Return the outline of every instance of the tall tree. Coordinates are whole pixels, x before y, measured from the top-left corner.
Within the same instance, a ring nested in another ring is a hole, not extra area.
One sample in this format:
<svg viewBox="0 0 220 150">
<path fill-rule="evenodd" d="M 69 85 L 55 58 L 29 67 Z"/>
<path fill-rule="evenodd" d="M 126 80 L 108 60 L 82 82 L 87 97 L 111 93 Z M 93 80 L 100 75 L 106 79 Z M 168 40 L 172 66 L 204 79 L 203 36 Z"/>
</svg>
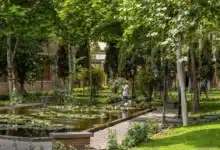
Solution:
<svg viewBox="0 0 220 150">
<path fill-rule="evenodd" d="M 6 36 L 7 52 L 8 82 L 9 86 L 9 90 L 10 100 L 13 100 L 13 88 L 15 93 L 17 93 L 16 72 L 14 63 L 16 54 L 18 50 L 18 47 L 20 43 L 20 39 L 33 39 L 48 35 L 48 33 L 51 33 L 51 27 L 52 23 L 51 21 L 52 15 L 50 15 L 51 13 L 51 2 L 50 2 L 46 0 L 41 0 L 37 2 L 36 1 L 18 0 L 20 1 L 12 0 L 9 0 L 5 1 L 1 1 L 0 14 L 1 12 L 0 19 L 1 25 L 2 27 L 0 32 L 2 36 Z"/>
</svg>

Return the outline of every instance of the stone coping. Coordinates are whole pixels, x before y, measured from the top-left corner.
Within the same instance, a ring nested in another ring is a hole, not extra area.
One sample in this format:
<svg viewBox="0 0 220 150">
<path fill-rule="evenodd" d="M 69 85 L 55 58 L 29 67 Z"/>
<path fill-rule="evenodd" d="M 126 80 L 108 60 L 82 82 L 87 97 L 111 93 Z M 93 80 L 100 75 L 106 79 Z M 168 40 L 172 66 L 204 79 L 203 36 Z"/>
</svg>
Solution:
<svg viewBox="0 0 220 150">
<path fill-rule="evenodd" d="M 123 122 L 137 117 L 145 114 L 156 110 L 156 108 L 153 108 L 149 109 L 142 111 L 136 113 L 126 118 L 122 118 L 111 122 L 109 123 L 107 123 L 103 125 L 96 127 L 85 130 L 87 132 L 92 132 L 92 133 L 96 132 L 100 130 L 102 130 L 106 128 L 111 127 L 115 125 Z"/>
<path fill-rule="evenodd" d="M 59 132 L 55 133 L 50 133 L 50 135 L 51 137 L 56 139 L 56 138 L 60 139 L 58 138 L 62 139 L 66 139 L 77 138 L 81 138 L 92 137 L 95 135 L 93 133 L 89 132 Z"/>
<path fill-rule="evenodd" d="M 13 109 L 24 108 L 28 108 L 42 106 L 42 104 L 40 103 L 34 103 L 32 104 L 19 104 L 10 106 L 6 106 L 0 107 L 0 111 L 3 111 Z"/>
</svg>

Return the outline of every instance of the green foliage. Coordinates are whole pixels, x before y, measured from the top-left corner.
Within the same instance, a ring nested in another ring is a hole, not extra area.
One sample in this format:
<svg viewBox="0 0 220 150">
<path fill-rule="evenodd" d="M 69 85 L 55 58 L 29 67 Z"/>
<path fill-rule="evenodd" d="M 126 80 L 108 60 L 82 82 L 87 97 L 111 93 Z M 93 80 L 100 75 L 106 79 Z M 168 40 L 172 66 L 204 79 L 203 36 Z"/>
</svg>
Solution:
<svg viewBox="0 0 220 150">
<path fill-rule="evenodd" d="M 69 72 L 68 59 L 68 51 L 66 47 L 64 46 L 60 46 L 60 47 L 57 54 L 58 56 L 58 72 L 57 72 L 59 77 L 64 79 L 68 77 L 69 76 Z"/>
<path fill-rule="evenodd" d="M 147 141 L 152 135 L 159 132 L 159 125 L 156 123 L 152 121 L 149 120 L 145 123 L 136 123 L 132 124 L 132 125 L 128 130 L 126 134 L 124 140 L 123 138 L 122 144 L 118 144 L 116 136 L 116 132 L 111 130 L 109 131 L 108 144 L 108 150 L 126 150 L 134 147 L 137 146 L 143 142 Z"/>
<path fill-rule="evenodd" d="M 58 141 L 59 142 L 57 142 L 53 145 L 52 150 L 67 150 L 63 143 L 62 143 Z"/>
<path fill-rule="evenodd" d="M 7 68 L 6 54 L 5 47 L 6 49 L 5 45 L 6 47 L 5 42 L 5 38 L 0 38 L 0 67 L 1 65 L 0 70 L 0 78 L 2 75 L 6 75 L 7 73 L 7 69 L 6 66 Z"/>
<path fill-rule="evenodd" d="M 69 103 L 71 103 L 71 99 L 72 101 L 73 99 L 66 89 L 55 89 L 54 94 L 54 96 L 57 101 L 59 105 L 63 105 Z"/>
<path fill-rule="evenodd" d="M 154 83 L 153 80 L 153 76 L 151 71 L 147 71 L 143 69 L 140 69 L 138 72 L 137 76 L 136 77 L 136 85 L 137 91 L 139 91 L 141 95 L 145 95 L 143 96 L 145 97 L 147 101 L 151 101 L 152 100 L 153 84 Z"/>
<path fill-rule="evenodd" d="M 134 123 L 128 130 L 125 136 L 125 138 L 122 142 L 123 147 L 127 148 L 128 149 L 134 147 L 147 140 L 148 140 L 149 136 L 148 138 L 148 128 L 147 124 L 143 123 L 144 124 L 138 123 Z"/>
<path fill-rule="evenodd" d="M 92 80 L 93 88 L 96 90 L 100 90 L 102 87 L 104 77 L 104 73 L 102 69 L 98 68 L 92 68 Z"/>
<path fill-rule="evenodd" d="M 111 95 L 107 100 L 109 104 L 115 103 L 121 101 L 121 97 L 117 95 Z"/>
<path fill-rule="evenodd" d="M 119 150 L 119 145 L 117 141 L 116 132 L 117 131 L 109 130 L 108 141 L 108 145 L 107 150 Z"/>
<path fill-rule="evenodd" d="M 35 80 L 36 82 L 37 75 L 39 74 L 40 70 L 40 55 L 38 54 L 40 51 L 40 45 L 39 41 L 29 40 L 20 40 L 16 55 L 15 60 L 15 66 L 17 74 L 18 79 L 17 79 L 19 83 L 23 85 L 25 81 L 28 83 L 33 83 Z"/>
<path fill-rule="evenodd" d="M 105 72 L 108 73 L 106 74 L 110 76 L 111 71 L 113 74 L 113 78 L 115 78 L 117 74 L 118 70 L 118 63 L 119 59 L 118 57 L 119 53 L 119 49 L 116 44 L 115 42 L 109 42 L 109 46 L 107 50 L 106 51 L 105 67 Z"/>
<path fill-rule="evenodd" d="M 210 40 L 206 39 L 205 41 L 204 39 L 204 45 L 203 49 L 201 53 L 201 62 L 202 60 L 201 64 L 200 71 L 199 69 L 200 73 L 201 79 L 206 80 L 211 80 L 214 74 L 214 64 L 213 57 L 212 48 L 211 50 L 212 46 L 212 45 Z"/>
<path fill-rule="evenodd" d="M 124 78 L 120 77 L 118 78 L 113 81 L 111 81 L 110 86 L 110 87 L 112 91 L 113 92 L 121 94 L 122 90 L 122 84 L 123 86 L 126 80 Z"/>
<path fill-rule="evenodd" d="M 7 94 L 0 94 L 0 100 L 9 100 L 9 95 Z"/>
<path fill-rule="evenodd" d="M 10 102 L 8 101 L 0 101 L 0 106 L 5 106 L 10 105 Z"/>
<path fill-rule="evenodd" d="M 153 119 L 148 119 L 146 122 L 146 123 L 148 130 L 148 137 L 152 137 L 153 134 L 156 134 L 160 132 L 161 130 L 161 129 L 158 123 L 157 122 L 152 120 Z"/>
</svg>

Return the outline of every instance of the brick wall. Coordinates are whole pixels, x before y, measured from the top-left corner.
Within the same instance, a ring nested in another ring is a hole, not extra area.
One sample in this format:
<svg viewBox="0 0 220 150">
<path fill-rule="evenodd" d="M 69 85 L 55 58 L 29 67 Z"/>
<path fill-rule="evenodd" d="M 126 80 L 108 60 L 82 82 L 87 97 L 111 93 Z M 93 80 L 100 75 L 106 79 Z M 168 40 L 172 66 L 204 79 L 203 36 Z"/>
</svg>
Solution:
<svg viewBox="0 0 220 150">
<path fill-rule="evenodd" d="M 25 84 L 25 89 L 28 91 L 40 91 L 41 87 L 41 83 L 42 82 L 38 81 L 34 84 L 33 85 L 27 84 Z M 8 83 L 6 82 L 0 82 L 0 94 L 4 94 L 8 93 Z M 44 89 L 44 91 L 48 91 L 52 89 L 52 81 L 44 81 L 43 91 Z"/>
</svg>

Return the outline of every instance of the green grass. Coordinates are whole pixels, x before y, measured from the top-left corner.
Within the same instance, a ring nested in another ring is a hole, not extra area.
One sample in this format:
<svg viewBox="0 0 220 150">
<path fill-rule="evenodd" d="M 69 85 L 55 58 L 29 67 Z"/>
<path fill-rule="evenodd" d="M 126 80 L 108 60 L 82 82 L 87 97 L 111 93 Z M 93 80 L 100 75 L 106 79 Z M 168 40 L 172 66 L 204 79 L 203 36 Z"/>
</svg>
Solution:
<svg viewBox="0 0 220 150">
<path fill-rule="evenodd" d="M 220 114 L 220 100 L 207 100 L 205 101 L 200 101 L 200 108 L 199 112 L 192 114 L 189 115 L 195 117 L 198 116 L 206 115 L 215 114 Z"/>
<path fill-rule="evenodd" d="M 211 124 L 196 125 L 194 126 L 185 127 L 173 129 L 171 129 L 162 134 L 163 135 L 154 136 L 152 140 L 148 143 L 144 143 L 137 148 L 132 149 L 135 150 L 220 150 L 220 121 L 218 121 Z"/>
<path fill-rule="evenodd" d="M 134 150 L 220 150 L 220 121 L 219 121 L 209 124 L 203 124 L 192 126 L 173 129 L 169 129 L 164 133 L 163 134 L 154 136 L 152 140 L 148 143 L 144 143 L 137 148 L 134 148 Z M 201 99 L 200 104 L 200 108 L 199 112 L 194 114 L 190 114 L 190 116 L 199 116 L 207 114 L 220 114 L 220 91 L 211 91 L 208 95 L 208 99 L 206 99 L 206 95 L 202 94 L 200 98 Z M 192 103 L 191 98 L 192 97 L 190 93 L 187 93 L 188 103 L 188 109 L 191 110 Z M 177 92 L 172 92 L 169 94 L 173 96 L 170 97 L 174 97 L 177 96 Z M 159 105 L 161 101 L 157 101 L 152 103 L 155 105 Z"/>
</svg>

